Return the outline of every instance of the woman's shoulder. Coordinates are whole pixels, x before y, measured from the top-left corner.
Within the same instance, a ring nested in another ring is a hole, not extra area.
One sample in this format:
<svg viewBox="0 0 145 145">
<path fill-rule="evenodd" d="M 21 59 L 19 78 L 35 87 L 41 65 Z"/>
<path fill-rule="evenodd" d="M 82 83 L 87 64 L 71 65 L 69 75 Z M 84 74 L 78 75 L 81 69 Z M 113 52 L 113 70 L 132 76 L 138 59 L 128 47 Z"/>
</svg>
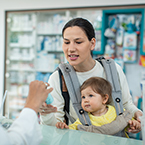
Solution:
<svg viewBox="0 0 145 145">
<path fill-rule="evenodd" d="M 103 66 L 99 61 L 95 60 L 96 62 L 96 64 L 94 68 L 98 69 L 97 70 L 105 68 Z M 117 63 L 115 61 L 115 65 L 118 73 L 119 72 L 123 70 L 122 69 L 121 66 Z"/>
<path fill-rule="evenodd" d="M 117 63 L 115 62 L 116 67 L 118 71 L 122 70 L 121 66 Z"/>
<path fill-rule="evenodd" d="M 49 83 L 55 80 L 59 79 L 59 74 L 57 70 L 56 70 L 50 75 L 49 79 L 48 83 L 49 81 Z"/>
<path fill-rule="evenodd" d="M 56 70 L 49 76 L 52 77 L 58 76 L 58 70 Z"/>
</svg>

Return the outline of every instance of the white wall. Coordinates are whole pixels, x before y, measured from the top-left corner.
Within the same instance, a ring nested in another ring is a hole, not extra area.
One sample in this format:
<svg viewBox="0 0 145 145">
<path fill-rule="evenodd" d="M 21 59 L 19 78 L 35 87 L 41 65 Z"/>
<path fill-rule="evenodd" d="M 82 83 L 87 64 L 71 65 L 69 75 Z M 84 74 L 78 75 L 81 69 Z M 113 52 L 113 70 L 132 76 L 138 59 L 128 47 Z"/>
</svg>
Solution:
<svg viewBox="0 0 145 145">
<path fill-rule="evenodd" d="M 102 6 L 107 6 L 126 5 L 132 5 L 141 4 L 145 4 L 145 1 L 143 0 L 137 0 L 139 1 L 133 0 L 123 0 L 119 1 L 113 0 L 70 0 L 72 1 L 68 0 L 0 0 L 0 103 L 1 101 L 1 96 L 3 95 L 4 79 L 4 45 L 5 27 L 4 23 L 5 17 L 5 11 L 8 10 L 22 10 L 39 9 L 43 9 L 56 8 L 60 8 L 79 7 L 92 7 L 97 6 L 95 7 Z"/>
</svg>

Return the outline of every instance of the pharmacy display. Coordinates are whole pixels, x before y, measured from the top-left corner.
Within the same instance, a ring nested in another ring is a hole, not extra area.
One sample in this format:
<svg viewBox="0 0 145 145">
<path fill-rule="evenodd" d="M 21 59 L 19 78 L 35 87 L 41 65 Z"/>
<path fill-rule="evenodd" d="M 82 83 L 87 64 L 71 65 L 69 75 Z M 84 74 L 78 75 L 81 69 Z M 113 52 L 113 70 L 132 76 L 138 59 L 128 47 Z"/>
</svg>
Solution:
<svg viewBox="0 0 145 145">
<path fill-rule="evenodd" d="M 120 13 L 117 14 L 117 9 L 115 15 L 114 13 L 109 15 L 107 21 L 108 19 L 108 24 L 106 30 L 105 28 L 104 36 L 107 40 L 105 46 L 104 56 L 107 57 L 115 59 L 122 67 L 122 68 L 124 67 L 124 63 L 136 63 L 138 59 L 137 53 L 139 52 L 140 46 L 139 41 L 140 43 L 141 26 L 141 22 L 142 16 L 140 13 L 136 13 L 134 14 L 122 12 L 122 14 Z M 118 12 L 120 12 L 119 9 Z"/>
</svg>

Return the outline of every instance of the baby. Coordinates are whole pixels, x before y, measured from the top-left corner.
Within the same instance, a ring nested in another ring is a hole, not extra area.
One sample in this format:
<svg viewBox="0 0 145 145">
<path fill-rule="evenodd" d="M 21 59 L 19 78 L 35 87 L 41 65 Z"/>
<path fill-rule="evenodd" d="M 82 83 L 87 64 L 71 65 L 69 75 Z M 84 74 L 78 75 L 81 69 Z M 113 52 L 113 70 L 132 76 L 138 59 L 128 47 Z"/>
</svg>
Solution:
<svg viewBox="0 0 145 145">
<path fill-rule="evenodd" d="M 111 97 L 112 92 L 112 88 L 110 83 L 106 80 L 102 78 L 98 77 L 91 77 L 91 78 L 85 81 L 82 85 L 80 89 L 81 93 L 82 102 L 81 103 L 82 108 L 87 112 L 91 121 L 92 125 L 97 126 L 102 126 L 102 125 L 110 123 L 115 120 L 117 116 L 116 113 L 114 106 L 108 105 L 109 103 L 109 97 Z M 77 119 L 74 123 L 68 126 L 66 123 L 62 122 L 57 122 L 55 127 L 63 129 L 64 128 L 77 130 L 77 126 L 81 123 L 79 119 Z M 130 120 L 129 123 L 131 128 L 141 128 L 140 124 L 138 121 L 134 120 Z"/>
</svg>

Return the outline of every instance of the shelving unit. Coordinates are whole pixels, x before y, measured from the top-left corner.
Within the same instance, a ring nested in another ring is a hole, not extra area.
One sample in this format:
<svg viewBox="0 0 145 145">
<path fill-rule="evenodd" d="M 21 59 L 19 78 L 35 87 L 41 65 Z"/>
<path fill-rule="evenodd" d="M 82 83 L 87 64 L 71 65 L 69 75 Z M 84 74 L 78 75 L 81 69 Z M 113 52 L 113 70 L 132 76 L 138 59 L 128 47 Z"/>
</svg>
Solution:
<svg viewBox="0 0 145 145">
<path fill-rule="evenodd" d="M 27 12 L 25 13 L 22 12 L 18 13 L 8 13 L 7 16 L 7 43 L 6 47 L 7 52 L 6 57 L 6 64 L 5 83 L 5 87 L 8 91 L 8 99 L 6 104 L 5 107 L 6 116 L 9 114 L 7 114 L 9 111 L 10 118 L 15 119 L 23 108 L 28 94 L 29 84 L 31 81 L 35 80 L 35 71 L 34 67 L 35 51 L 35 45 L 36 23 L 36 14 L 32 12 Z"/>
<path fill-rule="evenodd" d="M 139 47 L 140 47 L 139 51 L 141 52 L 138 52 L 142 55 L 144 55 L 145 53 L 143 51 L 143 40 L 144 36 L 143 38 L 144 34 L 143 35 L 144 31 L 144 9 L 142 8 L 138 9 L 122 9 L 118 10 L 120 9 L 108 10 L 104 10 L 103 13 L 102 29 L 102 42 L 103 42 L 101 46 L 102 54 L 105 50 L 105 45 L 107 44 L 107 40 L 108 38 L 104 36 L 105 31 L 108 27 L 109 29 L 109 17 L 113 16 L 122 15 L 135 15 L 133 16 L 141 15 L 140 29 L 139 32 L 138 37 L 139 35 L 140 39 L 136 41 L 139 41 Z M 135 23 L 134 21 L 135 24 L 136 20 L 134 17 L 135 21 L 134 19 Z"/>
</svg>

